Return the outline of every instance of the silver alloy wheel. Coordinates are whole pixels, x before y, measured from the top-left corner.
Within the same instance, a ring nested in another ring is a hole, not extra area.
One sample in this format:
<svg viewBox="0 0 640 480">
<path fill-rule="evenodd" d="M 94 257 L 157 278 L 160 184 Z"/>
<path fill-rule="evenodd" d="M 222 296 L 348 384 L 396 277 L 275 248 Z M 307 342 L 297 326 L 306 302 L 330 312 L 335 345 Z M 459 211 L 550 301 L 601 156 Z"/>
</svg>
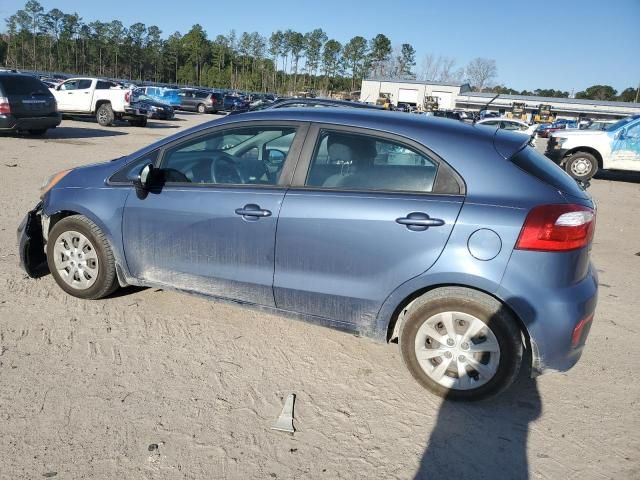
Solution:
<svg viewBox="0 0 640 480">
<path fill-rule="evenodd" d="M 584 176 L 590 173 L 592 169 L 592 162 L 585 158 L 580 158 L 572 162 L 571 167 L 571 171 L 577 176 Z"/>
<path fill-rule="evenodd" d="M 500 349 L 496 336 L 486 324 L 474 316 L 460 312 L 443 312 L 429 318 L 419 327 L 415 340 L 415 354 L 420 367 L 433 381 L 446 388 L 458 390 L 468 390 L 482 386 L 492 379 L 497 371 L 500 359 Z"/>
<path fill-rule="evenodd" d="M 102 109 L 101 108 L 98 112 L 98 120 L 101 122 L 105 122 L 108 120 L 108 116 L 106 110 Z"/>
<path fill-rule="evenodd" d="M 54 265 L 62 280 L 74 289 L 83 290 L 90 288 L 96 282 L 99 271 L 99 265 L 97 253 L 88 238 L 83 234 L 76 231 L 66 231 L 59 235 L 55 241 L 54 250 Z"/>
</svg>

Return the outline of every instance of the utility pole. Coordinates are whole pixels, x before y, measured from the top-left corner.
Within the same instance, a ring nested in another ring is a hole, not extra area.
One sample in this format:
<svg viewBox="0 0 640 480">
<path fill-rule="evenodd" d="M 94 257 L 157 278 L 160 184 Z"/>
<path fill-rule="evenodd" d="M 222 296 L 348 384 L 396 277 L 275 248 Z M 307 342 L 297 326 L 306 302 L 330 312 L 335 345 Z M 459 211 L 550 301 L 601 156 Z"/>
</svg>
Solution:
<svg viewBox="0 0 640 480">
<path fill-rule="evenodd" d="M 640 94 L 640 84 L 639 82 L 638 87 L 636 92 L 635 103 L 638 103 L 639 98 Z"/>
</svg>

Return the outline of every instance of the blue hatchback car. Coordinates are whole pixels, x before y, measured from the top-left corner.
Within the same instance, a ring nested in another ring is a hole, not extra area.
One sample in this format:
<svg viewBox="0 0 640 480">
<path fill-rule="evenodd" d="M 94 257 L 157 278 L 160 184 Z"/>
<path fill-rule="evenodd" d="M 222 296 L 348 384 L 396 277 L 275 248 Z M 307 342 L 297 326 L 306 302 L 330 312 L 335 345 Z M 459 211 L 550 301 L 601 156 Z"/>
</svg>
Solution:
<svg viewBox="0 0 640 480">
<path fill-rule="evenodd" d="M 554 163 L 532 149 L 521 135 L 441 119 L 355 109 L 297 109 L 268 110 L 227 117 L 178 133 L 123 158 L 58 173 L 44 186 L 42 200 L 26 217 L 18 231 L 21 263 L 32 277 L 49 270 L 63 291 L 84 299 L 99 299 L 126 285 L 157 286 L 192 292 L 261 308 L 387 342 L 398 342 L 406 365 L 417 381 L 435 394 L 453 399 L 477 399 L 500 393 L 514 381 L 526 357 L 531 359 L 533 374 L 570 369 L 579 359 L 592 321 L 597 299 L 597 276 L 589 258 L 595 225 L 595 207 L 591 197 Z"/>
</svg>

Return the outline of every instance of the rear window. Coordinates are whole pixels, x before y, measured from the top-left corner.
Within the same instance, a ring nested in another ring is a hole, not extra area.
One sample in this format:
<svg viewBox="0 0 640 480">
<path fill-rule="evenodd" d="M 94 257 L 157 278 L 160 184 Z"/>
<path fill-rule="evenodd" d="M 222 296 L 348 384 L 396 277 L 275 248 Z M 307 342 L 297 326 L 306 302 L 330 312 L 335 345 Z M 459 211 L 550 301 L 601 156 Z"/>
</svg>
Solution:
<svg viewBox="0 0 640 480">
<path fill-rule="evenodd" d="M 540 180 L 567 194 L 583 198 L 589 198 L 586 193 L 578 184 L 575 180 L 568 175 L 565 171 L 544 155 L 538 152 L 532 147 L 527 147 L 515 154 L 512 158 L 513 163 L 528 173 L 534 176 Z"/>
<path fill-rule="evenodd" d="M 46 86 L 39 80 L 31 76 L 19 75 L 2 75 L 0 78 L 0 84 L 5 95 L 30 95 L 34 93 L 50 93 Z"/>
</svg>

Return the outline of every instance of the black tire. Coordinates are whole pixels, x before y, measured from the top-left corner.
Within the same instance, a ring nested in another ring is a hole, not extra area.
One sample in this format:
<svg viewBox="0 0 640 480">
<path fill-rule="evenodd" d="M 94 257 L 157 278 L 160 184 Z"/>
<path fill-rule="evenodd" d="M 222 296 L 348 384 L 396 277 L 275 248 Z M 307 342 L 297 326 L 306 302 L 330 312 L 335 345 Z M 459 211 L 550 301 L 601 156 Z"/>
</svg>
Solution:
<svg viewBox="0 0 640 480">
<path fill-rule="evenodd" d="M 111 126 L 115 119 L 115 115 L 112 108 L 110 103 L 103 103 L 96 112 L 96 119 L 99 125 L 104 126 Z"/>
<path fill-rule="evenodd" d="M 198 104 L 197 109 L 198 113 L 206 113 L 206 108 L 204 104 Z"/>
<path fill-rule="evenodd" d="M 41 136 L 45 134 L 47 130 L 46 128 L 44 129 L 32 129 L 28 130 L 29 134 L 35 136 Z"/>
<path fill-rule="evenodd" d="M 578 151 L 568 157 L 564 165 L 565 171 L 574 179 L 585 182 L 590 180 L 598 171 L 598 162 L 595 156 L 586 152 Z"/>
<path fill-rule="evenodd" d="M 413 302 L 405 312 L 400 332 L 399 344 L 404 363 L 414 378 L 424 387 L 438 396 L 452 400 L 478 400 L 494 396 L 505 390 L 516 380 L 521 367 L 524 349 L 520 330 L 517 321 L 509 310 L 493 297 L 477 291 L 460 287 L 444 287 L 426 293 Z M 447 388 L 431 378 L 419 364 L 415 350 L 416 337 L 421 326 L 434 315 L 447 311 L 464 313 L 475 317 L 487 325 L 496 338 L 500 349 L 500 358 L 494 375 L 489 381 L 478 387 L 466 390 Z"/>
<path fill-rule="evenodd" d="M 80 215 L 74 215 L 64 218 L 56 223 L 49 233 L 47 247 L 47 261 L 49 268 L 57 284 L 67 293 L 73 296 L 84 299 L 100 299 L 114 292 L 118 287 L 118 283 L 115 266 L 115 262 L 112 250 L 105 236 L 97 225 L 87 218 Z M 83 289 L 73 288 L 64 281 L 57 269 L 54 260 L 54 246 L 61 234 L 71 231 L 82 233 L 89 240 L 97 255 L 98 261 L 98 273 L 95 282 L 89 288 Z"/>
</svg>

